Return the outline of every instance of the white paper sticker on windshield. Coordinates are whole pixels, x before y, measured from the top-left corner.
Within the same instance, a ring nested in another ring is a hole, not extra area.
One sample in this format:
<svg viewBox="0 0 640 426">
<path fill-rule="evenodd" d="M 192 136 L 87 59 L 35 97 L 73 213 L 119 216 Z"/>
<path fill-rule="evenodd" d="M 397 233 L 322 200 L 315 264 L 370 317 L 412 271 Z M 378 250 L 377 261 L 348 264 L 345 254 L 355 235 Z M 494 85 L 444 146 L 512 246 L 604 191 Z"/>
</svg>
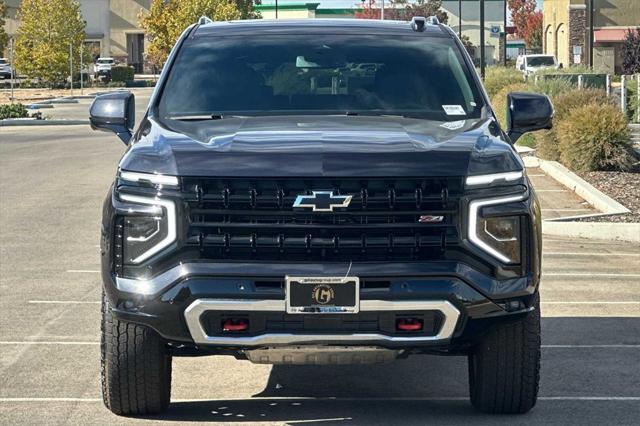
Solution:
<svg viewBox="0 0 640 426">
<path fill-rule="evenodd" d="M 459 121 L 446 122 L 440 125 L 440 126 L 449 130 L 455 130 L 459 129 L 463 127 L 465 123 L 465 120 L 457 120 Z"/>
<path fill-rule="evenodd" d="M 442 106 L 444 110 L 447 115 L 466 115 L 466 114 L 462 106 L 458 105 L 442 105 Z"/>
</svg>

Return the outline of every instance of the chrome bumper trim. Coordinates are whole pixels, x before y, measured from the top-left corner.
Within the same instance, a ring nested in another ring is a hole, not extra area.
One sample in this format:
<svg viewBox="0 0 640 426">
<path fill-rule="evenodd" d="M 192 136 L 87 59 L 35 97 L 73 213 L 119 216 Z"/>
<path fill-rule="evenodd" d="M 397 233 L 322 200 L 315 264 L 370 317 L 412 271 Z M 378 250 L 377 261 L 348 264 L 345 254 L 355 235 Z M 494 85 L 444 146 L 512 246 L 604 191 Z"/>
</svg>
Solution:
<svg viewBox="0 0 640 426">
<path fill-rule="evenodd" d="M 254 336 L 207 336 L 199 318 L 204 312 L 212 310 L 221 311 L 276 312 L 285 312 L 285 300 L 248 300 L 226 299 L 198 299 L 185 309 L 185 319 L 191 336 L 196 344 L 239 346 L 252 347 L 270 345 L 309 344 L 327 342 L 357 343 L 384 342 L 417 342 L 442 341 L 451 338 L 460 315 L 460 311 L 448 301 L 420 301 L 404 300 L 396 301 L 374 300 L 360 300 L 360 311 L 421 311 L 436 310 L 441 312 L 445 318 L 444 322 L 438 334 L 434 336 L 392 336 L 376 333 L 321 334 L 270 333 Z"/>
</svg>

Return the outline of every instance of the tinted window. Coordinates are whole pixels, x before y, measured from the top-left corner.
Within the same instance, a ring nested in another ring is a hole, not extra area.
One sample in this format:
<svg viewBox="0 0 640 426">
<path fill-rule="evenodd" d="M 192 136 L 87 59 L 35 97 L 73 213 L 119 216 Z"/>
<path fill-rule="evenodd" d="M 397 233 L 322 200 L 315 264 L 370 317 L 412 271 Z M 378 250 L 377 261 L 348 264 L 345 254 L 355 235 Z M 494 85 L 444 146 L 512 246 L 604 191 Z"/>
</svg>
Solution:
<svg viewBox="0 0 640 426">
<path fill-rule="evenodd" d="M 482 102 L 458 49 L 451 39 L 430 37 L 397 37 L 329 35 L 280 35 L 266 36 L 253 34 L 249 37 L 202 37 L 186 41 L 171 69 L 159 106 L 160 117 L 219 114 L 255 115 L 278 114 L 388 114 L 448 120 L 457 120 L 479 116 Z"/>
<path fill-rule="evenodd" d="M 553 57 L 549 56 L 541 56 L 539 57 L 529 57 L 527 58 L 527 62 L 528 66 L 554 66 L 555 64 Z"/>
<path fill-rule="evenodd" d="M 0 59 L 0 64 L 6 64 L 7 63 L 6 60 L 2 59 Z"/>
</svg>

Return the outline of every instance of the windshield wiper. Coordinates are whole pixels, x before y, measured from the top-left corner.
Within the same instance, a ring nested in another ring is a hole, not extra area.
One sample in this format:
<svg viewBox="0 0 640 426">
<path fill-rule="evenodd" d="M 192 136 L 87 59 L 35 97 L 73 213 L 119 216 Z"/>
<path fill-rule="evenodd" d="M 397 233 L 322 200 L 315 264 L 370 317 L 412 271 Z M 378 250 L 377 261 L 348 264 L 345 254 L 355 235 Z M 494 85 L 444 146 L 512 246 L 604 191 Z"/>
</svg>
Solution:
<svg viewBox="0 0 640 426">
<path fill-rule="evenodd" d="M 167 116 L 166 118 L 168 119 L 184 121 L 198 121 L 215 120 L 219 120 L 227 118 L 243 118 L 243 116 L 233 115 L 212 114 L 206 115 L 208 114 L 203 114 L 199 115 L 185 115 Z"/>
</svg>

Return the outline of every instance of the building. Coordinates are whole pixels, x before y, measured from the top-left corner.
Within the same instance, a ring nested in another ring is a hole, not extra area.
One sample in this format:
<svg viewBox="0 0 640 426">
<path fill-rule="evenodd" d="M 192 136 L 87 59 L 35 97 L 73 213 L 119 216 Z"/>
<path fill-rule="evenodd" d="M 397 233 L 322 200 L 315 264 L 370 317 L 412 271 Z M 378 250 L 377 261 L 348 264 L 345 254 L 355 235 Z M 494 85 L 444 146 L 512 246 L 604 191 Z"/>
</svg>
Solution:
<svg viewBox="0 0 640 426">
<path fill-rule="evenodd" d="M 138 17 L 139 13 L 147 11 L 152 0 L 79 0 L 83 17 L 86 22 L 86 46 L 96 58 L 100 56 L 113 57 L 120 62 L 126 63 L 133 66 L 137 72 L 143 72 L 145 41 L 144 31 L 138 26 Z M 19 24 L 17 14 L 21 0 L 4 0 L 8 6 L 9 16 L 5 25 L 5 29 L 10 36 L 14 35 Z"/>
<path fill-rule="evenodd" d="M 143 31 L 138 24 L 138 18 L 140 14 L 148 11 L 152 0 L 80 0 L 82 15 L 86 22 L 87 47 L 95 58 L 100 56 L 113 57 L 118 61 L 134 66 L 137 72 L 149 71 L 145 66 L 145 54 L 148 44 Z M 322 0 L 306 2 L 298 0 L 278 0 L 278 19 L 335 18 L 353 18 L 356 11 L 360 9 L 359 0 Z M 442 7 L 448 14 L 448 24 L 457 32 L 461 30 L 462 34 L 468 37 L 474 46 L 480 46 L 479 0 L 462 0 L 459 4 L 458 0 L 443 0 Z M 501 38 L 494 36 L 503 31 L 504 7 L 504 0 L 485 0 L 485 54 L 489 64 L 499 60 L 501 56 Z M 9 8 L 9 18 L 4 27 L 10 36 L 15 33 L 19 23 L 16 19 L 21 0 L 5 0 Z M 256 7 L 265 19 L 276 19 L 275 0 L 262 0 L 262 4 Z M 462 9 L 462 25 L 460 28 L 459 5 Z M 475 48 L 475 54 L 478 59 L 481 51 Z"/>
<path fill-rule="evenodd" d="M 558 62 L 565 66 L 578 64 L 589 65 L 589 12 L 588 8 L 589 0 L 544 0 L 543 7 L 543 47 L 545 53 L 556 55 Z M 593 67 L 599 71 L 613 74 L 621 72 L 621 53 L 620 46 L 628 29 L 640 27 L 640 0 L 592 0 L 594 12 L 593 17 Z"/>
<path fill-rule="evenodd" d="M 298 0 L 278 0 L 278 19 L 325 18 L 339 19 L 344 18 L 353 18 L 356 11 L 360 10 L 361 0 L 321 0 L 306 2 Z M 448 13 L 448 23 L 457 33 L 461 29 L 463 35 L 467 35 L 474 46 L 480 46 L 480 0 L 462 0 L 459 4 L 458 0 L 443 0 L 442 9 Z M 501 58 L 500 46 L 501 42 L 499 37 L 493 37 L 491 30 L 497 28 L 499 32 L 504 32 L 504 0 L 485 0 L 485 52 L 488 64 L 497 61 Z M 276 0 L 262 0 L 261 5 L 256 7 L 265 19 L 276 19 Z M 462 27 L 459 26 L 460 6 L 462 10 Z M 477 59 L 480 55 L 480 49 L 474 49 Z M 385 4 L 386 11 L 390 6 L 391 2 L 387 0 Z M 377 0 L 376 5 L 380 5 L 382 0 Z"/>
</svg>

